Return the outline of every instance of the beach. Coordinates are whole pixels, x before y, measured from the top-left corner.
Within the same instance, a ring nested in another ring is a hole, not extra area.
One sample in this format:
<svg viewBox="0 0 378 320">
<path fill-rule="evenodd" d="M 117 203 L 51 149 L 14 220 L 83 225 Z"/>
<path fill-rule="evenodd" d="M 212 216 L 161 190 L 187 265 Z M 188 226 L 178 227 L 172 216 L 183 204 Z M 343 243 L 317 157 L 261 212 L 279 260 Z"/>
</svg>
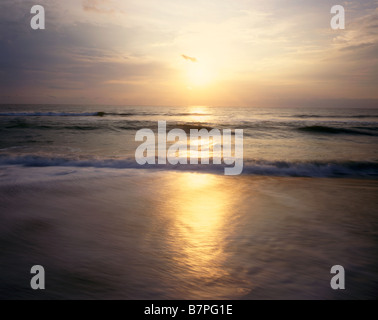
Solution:
<svg viewBox="0 0 378 320">
<path fill-rule="evenodd" d="M 48 1 L 2 0 L 0 9 L 0 300 L 129 300 L 128 314 L 147 316 L 222 316 L 244 314 L 257 313 L 245 300 L 378 300 L 378 0 L 350 1 L 249 1 L 122 1 L 118 0 Z M 237 306 L 240 299 L 247 308 L 243 310 Z M 173 300 L 184 300 L 181 306 Z"/>
<path fill-rule="evenodd" d="M 352 179 L 251 176 L 230 177 L 205 173 L 150 170 L 61 167 L 39 167 L 1 166 L 0 171 L 0 218 L 2 222 L 0 226 L 0 298 L 6 299 L 376 299 L 378 284 L 377 258 L 378 233 L 377 201 L 378 181 L 369 179 Z M 34 291 L 30 289 L 30 270 L 33 265 L 42 265 L 46 272 L 46 290 Z M 342 265 L 346 271 L 346 290 L 332 291 L 330 270 L 333 265 Z"/>
</svg>

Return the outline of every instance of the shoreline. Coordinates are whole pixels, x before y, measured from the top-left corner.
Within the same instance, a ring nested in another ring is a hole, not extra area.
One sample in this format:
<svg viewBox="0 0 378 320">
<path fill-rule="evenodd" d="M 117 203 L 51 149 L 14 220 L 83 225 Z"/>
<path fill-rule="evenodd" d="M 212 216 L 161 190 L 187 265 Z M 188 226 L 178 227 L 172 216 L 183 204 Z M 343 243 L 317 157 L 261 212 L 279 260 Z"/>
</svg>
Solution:
<svg viewBox="0 0 378 320">
<path fill-rule="evenodd" d="M 5 164 L 0 162 L 0 186 L 5 177 L 9 176 L 9 172 L 17 176 L 22 172 L 26 174 L 40 172 L 42 178 L 44 175 L 51 176 L 67 175 L 73 173 L 87 172 L 88 173 L 95 172 L 101 175 L 107 172 L 116 172 L 120 173 L 135 172 L 145 173 L 149 172 L 154 173 L 158 172 L 179 173 L 207 174 L 228 177 L 224 174 L 224 170 L 229 167 L 222 165 L 168 165 L 139 165 L 127 159 L 125 160 L 108 159 L 104 160 L 96 159 L 79 161 L 58 159 L 47 159 L 36 157 L 24 163 L 26 157 L 20 157 L 24 162 L 16 161 Z M 230 177 L 254 177 L 279 178 L 308 179 L 326 179 L 361 180 L 378 181 L 378 177 L 375 172 L 378 168 L 376 163 L 370 162 L 360 163 L 351 161 L 347 162 L 344 168 L 342 163 L 337 162 L 326 163 L 316 162 L 312 163 L 300 162 L 287 163 L 280 161 L 254 161 L 255 165 L 251 165 L 251 162 L 244 163 L 244 171 L 239 175 L 235 175 Z M 361 165 L 366 172 L 359 172 Z M 353 175 L 353 170 L 357 171 Z"/>
<path fill-rule="evenodd" d="M 376 299 L 378 277 L 376 248 L 378 236 L 377 198 L 378 181 L 348 179 L 253 177 L 249 176 L 227 177 L 218 175 L 146 170 L 126 170 L 75 168 L 76 173 L 67 168 L 19 168 L 0 179 L 7 184 L 0 185 L 1 221 L 0 238 L 2 269 L 0 273 L 0 298 L 10 299 L 247 299 Z M 46 268 L 47 290 L 38 293 L 29 290 L 30 266 L 40 264 Z M 333 265 L 344 265 L 347 276 L 345 292 L 330 289 L 330 270 Z"/>
</svg>

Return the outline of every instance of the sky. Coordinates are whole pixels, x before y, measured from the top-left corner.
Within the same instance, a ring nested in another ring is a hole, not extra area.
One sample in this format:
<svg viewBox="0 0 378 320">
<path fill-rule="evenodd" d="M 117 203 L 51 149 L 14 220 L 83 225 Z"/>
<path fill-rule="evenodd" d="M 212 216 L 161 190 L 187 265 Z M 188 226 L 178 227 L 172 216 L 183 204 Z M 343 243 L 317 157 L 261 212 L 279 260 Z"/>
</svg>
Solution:
<svg viewBox="0 0 378 320">
<path fill-rule="evenodd" d="M 186 0 L 0 0 L 0 103 L 51 104 L 155 105 L 259 106 L 335 106 L 378 107 L 378 0 L 339 1 L 333 0 Z M 330 25 L 332 15 L 330 11 L 333 5 L 343 5 L 346 11 L 346 30 L 333 30 Z M 31 7 L 37 4 L 44 6 L 46 13 L 46 30 L 32 30 L 30 23 L 33 16 L 30 12 Z"/>
</svg>

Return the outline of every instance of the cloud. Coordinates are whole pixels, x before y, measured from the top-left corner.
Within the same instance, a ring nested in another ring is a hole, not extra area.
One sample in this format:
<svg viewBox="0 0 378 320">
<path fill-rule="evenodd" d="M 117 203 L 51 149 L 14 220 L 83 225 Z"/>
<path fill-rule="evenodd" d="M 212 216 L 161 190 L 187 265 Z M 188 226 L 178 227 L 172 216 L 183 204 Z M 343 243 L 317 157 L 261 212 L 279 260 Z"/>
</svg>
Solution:
<svg viewBox="0 0 378 320">
<path fill-rule="evenodd" d="M 38 0 L 46 9 L 46 30 L 39 32 L 30 29 L 30 9 L 35 0 L 0 0 L 0 65 L 0 101 L 27 102 L 30 97 L 37 103 L 57 97 L 62 102 L 73 102 L 77 99 L 103 97 L 101 101 L 112 99 L 124 103 L 123 97 L 133 104 L 173 104 L 219 104 L 253 104 L 273 96 L 280 99 L 316 97 L 329 98 L 377 98 L 378 72 L 378 20 L 377 1 L 368 0 L 341 1 L 347 12 L 346 30 L 330 30 L 330 9 L 334 0 L 320 0 L 316 2 L 296 0 L 287 0 L 284 7 L 281 0 L 208 1 L 194 0 L 190 2 L 165 0 L 127 0 Z M 187 74 L 185 68 L 194 63 L 199 63 L 217 75 L 217 80 L 205 95 L 193 86 L 189 96 L 207 99 L 187 102 Z M 195 48 L 195 57 L 182 54 L 189 48 Z"/>
<path fill-rule="evenodd" d="M 103 13 L 110 14 L 115 13 L 115 10 L 114 9 L 106 8 L 106 7 L 109 3 L 109 1 L 107 0 L 84 0 L 83 3 L 83 7 L 84 11 L 98 13 Z"/>
<path fill-rule="evenodd" d="M 369 47 L 374 45 L 374 43 L 363 43 L 356 45 L 352 45 L 341 48 L 340 51 L 344 51 L 357 50 Z"/>
<path fill-rule="evenodd" d="M 183 55 L 180 56 L 186 60 L 188 60 L 194 63 L 199 61 L 196 59 L 198 58 L 190 57 L 188 56 L 183 54 Z"/>
</svg>

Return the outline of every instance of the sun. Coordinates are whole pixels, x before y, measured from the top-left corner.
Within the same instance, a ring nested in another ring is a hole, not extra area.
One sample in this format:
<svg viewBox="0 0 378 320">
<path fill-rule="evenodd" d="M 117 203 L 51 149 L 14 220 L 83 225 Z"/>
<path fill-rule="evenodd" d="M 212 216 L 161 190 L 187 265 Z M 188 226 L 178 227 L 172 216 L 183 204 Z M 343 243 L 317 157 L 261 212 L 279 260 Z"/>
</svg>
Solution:
<svg viewBox="0 0 378 320">
<path fill-rule="evenodd" d="M 211 84 L 214 79 L 214 74 L 210 68 L 203 65 L 199 63 L 192 63 L 192 64 L 188 66 L 188 70 L 187 70 L 189 85 L 192 86 L 205 86 Z"/>
</svg>

